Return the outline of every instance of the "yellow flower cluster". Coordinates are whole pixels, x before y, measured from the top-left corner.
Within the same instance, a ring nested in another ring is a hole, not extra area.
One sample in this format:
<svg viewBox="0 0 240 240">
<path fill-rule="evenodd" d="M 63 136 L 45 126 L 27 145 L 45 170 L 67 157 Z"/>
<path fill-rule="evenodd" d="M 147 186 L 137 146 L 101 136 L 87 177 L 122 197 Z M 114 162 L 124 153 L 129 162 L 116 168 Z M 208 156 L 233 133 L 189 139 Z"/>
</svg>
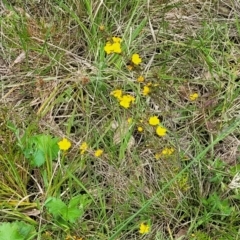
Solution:
<svg viewBox="0 0 240 240">
<path fill-rule="evenodd" d="M 156 83 L 153 84 L 152 82 L 149 82 L 143 86 L 142 91 L 142 95 L 145 96 L 149 95 L 150 94 L 152 90 L 151 87 L 156 87 L 160 85 Z M 137 82 L 142 83 L 146 80 L 145 79 L 141 74 L 137 79 Z"/>
<path fill-rule="evenodd" d="M 155 130 L 157 135 L 161 137 L 166 135 L 167 131 L 167 129 L 163 126 L 160 124 L 160 121 L 158 117 L 156 116 L 151 116 L 148 120 L 149 125 L 154 126 L 156 126 L 156 130 Z M 137 127 L 137 131 L 139 132 L 143 132 L 144 130 L 143 123 L 142 125 L 143 121 L 142 119 L 140 120 L 139 121 L 139 125 Z M 119 92 L 118 91 L 120 90 L 116 90 L 112 92 L 112 95 L 119 96 Z M 133 120 L 132 118 L 128 118 L 127 120 L 129 124 L 132 124 Z"/>
<path fill-rule="evenodd" d="M 104 51 L 108 54 L 110 54 L 114 53 L 121 54 L 122 52 L 121 45 L 122 39 L 119 37 L 112 37 L 111 40 L 107 41 L 104 47 Z M 132 64 L 128 65 L 129 70 L 131 70 L 135 67 L 133 66 L 139 65 L 142 61 L 142 60 L 139 54 L 135 53 L 133 53 L 131 59 L 131 63 Z M 104 29 L 106 28 L 102 25 L 98 28 L 102 31 L 106 30 Z"/>
<path fill-rule="evenodd" d="M 120 106 L 126 109 L 127 109 L 134 103 L 135 99 L 135 97 L 131 95 L 127 94 L 123 94 L 122 90 L 121 89 L 117 89 L 113 91 L 112 90 L 111 95 L 114 96 L 118 101 Z M 122 39 L 118 37 L 112 37 L 111 41 L 108 41 L 105 46 L 104 49 L 107 54 L 116 53 L 122 53 L 121 46 Z M 161 137 L 166 135 L 167 131 L 165 127 L 160 124 L 160 120 L 155 116 L 154 116 L 149 119 L 149 124 L 153 126 L 156 126 L 156 134 Z M 128 64 L 129 70 L 131 70 L 142 62 L 142 59 L 139 54 L 135 53 L 131 55 L 131 61 L 129 65 Z M 151 91 L 151 86 L 158 86 L 158 84 L 155 84 L 149 83 L 144 86 L 143 85 L 142 94 L 143 96 L 147 96 Z M 138 82 L 141 83 L 145 81 L 144 77 L 141 74 L 137 79 Z M 144 128 L 141 125 L 137 128 L 138 132 L 143 132 Z"/>
<path fill-rule="evenodd" d="M 62 140 L 58 142 L 59 149 L 63 151 L 67 151 L 71 146 L 71 142 L 65 138 L 62 139 Z M 81 156 L 82 155 L 87 151 L 89 147 L 87 143 L 85 142 L 83 142 L 80 146 L 79 148 L 80 152 Z M 103 150 L 102 149 L 98 149 L 94 152 L 94 156 L 96 157 L 100 157 L 103 153 Z"/>
<path fill-rule="evenodd" d="M 131 59 L 131 63 L 127 65 L 128 70 L 132 71 L 130 70 L 132 70 L 142 62 L 142 60 L 140 56 L 140 55 L 135 53 L 135 54 L 132 55 Z M 144 78 L 141 76 L 140 75 L 140 80 L 137 81 L 142 82 L 144 81 Z"/>
<path fill-rule="evenodd" d="M 155 154 L 155 158 L 158 160 L 159 159 L 163 156 L 169 156 L 173 154 L 175 150 L 173 150 L 175 149 L 171 147 L 169 148 L 168 147 L 164 148 L 161 152 Z"/>
<path fill-rule="evenodd" d="M 85 142 L 83 142 L 80 146 L 80 154 L 82 155 L 87 151 L 89 147 L 87 143 Z M 101 149 L 97 149 L 94 153 L 95 158 L 96 157 L 100 157 L 103 153 L 103 150 Z"/>
<path fill-rule="evenodd" d="M 141 133 L 145 130 L 144 129 L 142 125 L 142 122 L 144 121 L 140 120 L 139 123 L 141 125 L 137 126 L 137 130 L 140 134 Z M 128 118 L 127 121 L 129 125 L 133 123 L 133 118 Z"/>
<path fill-rule="evenodd" d="M 135 99 L 135 97 L 132 97 L 134 96 L 128 94 L 124 95 L 123 96 L 122 90 L 118 89 L 113 91 L 112 90 L 111 95 L 112 95 L 116 98 L 118 99 L 120 106 L 124 107 L 125 108 L 129 108 L 132 103 L 134 103 Z"/>
<path fill-rule="evenodd" d="M 123 95 L 122 98 L 121 98 L 119 103 L 120 105 L 121 106 L 125 108 L 129 108 L 131 103 L 134 103 L 135 99 L 133 96 L 129 95 Z"/>
<path fill-rule="evenodd" d="M 161 136 L 161 137 L 166 135 L 167 131 L 167 129 L 161 125 L 160 126 L 160 121 L 157 116 L 153 116 L 149 118 L 149 124 L 153 126 L 157 126 L 156 130 L 156 134 L 159 136 Z"/>
<path fill-rule="evenodd" d="M 172 155 L 174 152 L 174 148 L 170 147 L 172 148 L 165 148 L 162 150 L 162 154 L 165 155 Z"/>
<path fill-rule="evenodd" d="M 104 49 L 104 50 L 107 54 L 116 53 L 120 54 L 122 52 L 121 45 L 122 39 L 118 37 L 112 37 L 112 41 L 108 41 L 105 46 Z"/>
<path fill-rule="evenodd" d="M 152 88 L 150 87 L 156 87 L 160 85 L 156 83 L 154 84 L 150 82 L 148 83 L 143 87 L 142 92 L 143 96 L 147 96 L 148 95 L 152 92 Z"/>
</svg>

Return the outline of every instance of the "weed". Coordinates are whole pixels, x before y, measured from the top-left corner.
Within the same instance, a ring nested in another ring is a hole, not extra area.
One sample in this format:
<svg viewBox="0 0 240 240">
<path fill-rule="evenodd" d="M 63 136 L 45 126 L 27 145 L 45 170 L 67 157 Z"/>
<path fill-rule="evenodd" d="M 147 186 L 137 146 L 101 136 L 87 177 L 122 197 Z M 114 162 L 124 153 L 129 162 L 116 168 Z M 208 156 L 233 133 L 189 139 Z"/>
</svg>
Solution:
<svg viewBox="0 0 240 240">
<path fill-rule="evenodd" d="M 0 239 L 97 239 L 101 240 L 128 239 L 238 239 L 240 235 L 239 228 L 239 130 L 240 123 L 239 74 L 239 5 L 234 1 L 147 1 L 143 0 L 125 1 L 78 1 L 74 0 L 58 1 L 9 1 L 3 0 L 1 4 L 0 25 L 0 88 L 0 222 Z"/>
</svg>

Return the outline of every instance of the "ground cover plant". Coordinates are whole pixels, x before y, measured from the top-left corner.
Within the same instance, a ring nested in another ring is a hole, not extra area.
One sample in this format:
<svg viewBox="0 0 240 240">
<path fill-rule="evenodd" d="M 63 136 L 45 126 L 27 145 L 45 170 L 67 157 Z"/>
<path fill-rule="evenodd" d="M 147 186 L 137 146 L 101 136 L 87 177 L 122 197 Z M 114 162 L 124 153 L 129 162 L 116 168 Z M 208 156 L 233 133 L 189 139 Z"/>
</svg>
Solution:
<svg viewBox="0 0 240 240">
<path fill-rule="evenodd" d="M 183 239 L 202 240 L 239 239 L 240 141 L 240 18 L 240 3 L 233 0 L 173 0 L 169 1 L 145 0 L 94 1 L 80 0 L 29 1 L 3 0 L 0 4 L 0 90 L 0 239 L 8 240 L 43 239 L 83 240 L 146 239 L 152 240 Z"/>
</svg>

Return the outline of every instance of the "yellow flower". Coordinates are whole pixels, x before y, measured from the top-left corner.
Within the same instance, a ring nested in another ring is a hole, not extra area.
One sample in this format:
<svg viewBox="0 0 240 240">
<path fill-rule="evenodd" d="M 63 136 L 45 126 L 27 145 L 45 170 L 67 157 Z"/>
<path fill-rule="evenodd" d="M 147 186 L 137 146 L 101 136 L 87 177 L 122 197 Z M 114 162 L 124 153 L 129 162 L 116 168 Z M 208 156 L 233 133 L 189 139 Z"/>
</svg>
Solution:
<svg viewBox="0 0 240 240">
<path fill-rule="evenodd" d="M 165 127 L 159 126 L 156 128 L 156 134 L 159 136 L 165 136 L 166 135 L 167 129 Z"/>
<path fill-rule="evenodd" d="M 129 101 L 133 103 L 135 101 L 135 97 L 134 97 L 131 95 L 124 95 L 124 97 L 126 97 Z"/>
<path fill-rule="evenodd" d="M 62 139 L 62 140 L 58 142 L 59 149 L 65 151 L 67 151 L 71 146 L 71 142 L 65 138 Z"/>
<path fill-rule="evenodd" d="M 83 142 L 80 146 L 79 150 L 80 148 L 80 154 L 83 155 L 85 153 L 88 148 L 88 144 L 85 142 Z"/>
<path fill-rule="evenodd" d="M 189 99 L 192 101 L 194 101 L 199 97 L 198 93 L 194 93 L 189 95 Z"/>
<path fill-rule="evenodd" d="M 143 132 L 143 127 L 140 126 L 137 128 L 138 132 Z"/>
<path fill-rule="evenodd" d="M 139 65 L 142 61 L 142 60 L 139 55 L 140 54 L 133 54 L 131 59 L 132 61 L 135 65 Z"/>
<path fill-rule="evenodd" d="M 120 105 L 121 106 L 125 108 L 129 108 L 131 103 L 133 103 L 135 99 L 133 96 L 129 95 L 123 95 L 121 98 L 119 103 Z"/>
<path fill-rule="evenodd" d="M 121 43 L 122 41 L 122 39 L 118 37 L 112 37 L 113 42 L 116 43 Z"/>
<path fill-rule="evenodd" d="M 141 74 L 137 79 L 138 82 L 144 82 L 145 79 L 144 78 Z"/>
<path fill-rule="evenodd" d="M 115 53 L 119 53 L 120 54 L 122 52 L 121 47 L 119 42 L 115 42 L 117 43 L 113 43 L 112 46 L 112 51 Z"/>
<path fill-rule="evenodd" d="M 104 51 L 108 54 L 112 53 L 113 52 L 113 48 L 111 43 L 109 42 L 107 42 L 104 48 Z"/>
<path fill-rule="evenodd" d="M 117 98 L 119 101 L 120 106 L 124 107 L 125 108 L 129 108 L 131 103 L 132 103 L 136 100 L 135 99 L 133 96 L 129 95 L 122 95 L 122 90 L 119 89 L 112 91 L 110 94 Z"/>
<path fill-rule="evenodd" d="M 113 91 L 111 93 L 109 93 L 115 97 L 120 100 L 122 96 L 122 90 L 118 89 Z"/>
<path fill-rule="evenodd" d="M 151 91 L 151 90 L 148 86 L 144 86 L 142 93 L 144 96 L 148 95 Z"/>
<path fill-rule="evenodd" d="M 108 41 L 105 46 L 104 49 L 104 50 L 107 54 L 116 53 L 120 53 L 122 52 L 121 48 L 121 44 L 120 44 L 122 41 L 122 39 L 118 37 L 112 37 L 112 42 Z"/>
<path fill-rule="evenodd" d="M 148 224 L 142 223 L 140 225 L 139 233 L 141 234 L 145 234 L 149 233 L 150 229 L 150 226 Z"/>
<path fill-rule="evenodd" d="M 94 154 L 95 157 L 99 157 L 103 154 L 103 150 L 101 149 L 97 149 Z"/>
<path fill-rule="evenodd" d="M 120 106 L 121 106 L 127 109 L 128 108 L 130 107 L 130 102 L 125 100 L 121 100 L 120 102 Z"/>
<path fill-rule="evenodd" d="M 160 122 L 160 121 L 157 116 L 153 116 L 149 118 L 149 123 L 150 125 L 155 126 L 159 124 Z"/>
</svg>

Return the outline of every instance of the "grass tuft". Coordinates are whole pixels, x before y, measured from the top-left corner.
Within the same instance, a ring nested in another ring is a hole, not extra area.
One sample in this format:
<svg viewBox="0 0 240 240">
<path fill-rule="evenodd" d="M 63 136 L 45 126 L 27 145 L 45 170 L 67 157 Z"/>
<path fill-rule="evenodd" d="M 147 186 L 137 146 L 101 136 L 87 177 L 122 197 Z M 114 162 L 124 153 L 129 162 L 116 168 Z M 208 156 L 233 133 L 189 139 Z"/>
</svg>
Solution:
<svg viewBox="0 0 240 240">
<path fill-rule="evenodd" d="M 239 239 L 239 166 L 240 140 L 239 56 L 240 28 L 239 21 L 240 7 L 237 1 L 146 1 L 142 0 L 126 1 L 78 1 L 74 0 L 60 1 L 2 1 L 0 13 L 0 88 L 0 169 L 0 239 L 54 239 L 73 240 L 92 239 L 107 240 L 122 239 L 179 239 L 199 240 Z"/>
</svg>

